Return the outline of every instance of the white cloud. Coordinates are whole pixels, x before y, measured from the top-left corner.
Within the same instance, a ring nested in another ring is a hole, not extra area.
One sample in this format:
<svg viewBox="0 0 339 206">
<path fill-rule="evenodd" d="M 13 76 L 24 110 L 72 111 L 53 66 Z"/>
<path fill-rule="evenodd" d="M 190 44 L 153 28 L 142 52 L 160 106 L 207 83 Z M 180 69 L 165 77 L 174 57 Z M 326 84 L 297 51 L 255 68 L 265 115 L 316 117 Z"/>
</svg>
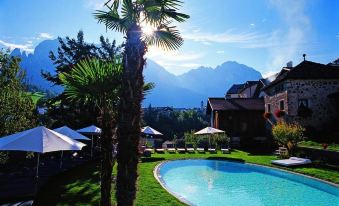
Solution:
<svg viewBox="0 0 339 206">
<path fill-rule="evenodd" d="M 255 27 L 255 24 L 253 23 L 250 24 L 251 27 Z"/>
<path fill-rule="evenodd" d="M 217 54 L 224 54 L 226 52 L 222 50 L 219 51 L 216 51 Z"/>
<path fill-rule="evenodd" d="M 271 0 L 270 2 L 277 10 L 282 20 L 284 28 L 281 29 L 274 32 L 268 42 L 272 45 L 271 49 L 269 50 L 271 57 L 271 61 L 269 66 L 272 68 L 281 68 L 287 62 L 291 60 L 296 58 L 298 54 L 304 52 L 305 46 L 306 44 L 310 45 L 310 42 L 308 40 L 311 28 L 311 24 L 309 19 L 304 10 L 306 3 L 304 0 L 294 1 L 296 0 Z"/>
<path fill-rule="evenodd" d="M 205 55 L 204 53 L 190 52 L 185 52 L 185 53 L 179 50 L 173 51 L 167 51 L 157 47 L 153 46 L 152 46 L 148 48 L 148 51 L 146 55 L 147 58 L 151 59 L 168 70 L 170 72 L 174 74 L 181 74 L 188 71 L 190 69 L 200 66 L 200 64 L 196 63 L 199 60 Z"/>
<path fill-rule="evenodd" d="M 223 33 L 184 33 L 183 35 L 184 39 L 191 40 L 199 42 L 203 42 L 228 43 L 249 43 L 255 40 L 265 38 L 266 34 L 259 34 L 255 32 L 242 32 L 238 33 L 234 32 L 235 31 L 231 29 Z"/>
<path fill-rule="evenodd" d="M 42 32 L 42 34 L 41 32 L 37 38 L 38 39 L 52 39 L 53 37 L 53 35 L 48 33 Z"/>
<path fill-rule="evenodd" d="M 267 71 L 269 72 L 265 72 L 262 76 L 265 78 L 267 78 L 277 73 L 279 71 Z"/>
<path fill-rule="evenodd" d="M 195 60 L 200 58 L 205 55 L 202 53 L 193 53 L 195 52 L 186 53 L 184 54 L 177 50 L 175 51 L 167 51 L 160 48 L 151 46 L 151 47 L 148 48 L 148 53 L 147 51 L 146 57 L 154 59 L 159 59 L 172 62 L 178 62 Z"/>
<path fill-rule="evenodd" d="M 86 8 L 98 10 L 103 8 L 105 3 L 108 1 L 106 0 L 85 0 L 84 3 L 84 5 Z"/>
<path fill-rule="evenodd" d="M 34 49 L 32 47 L 33 45 L 31 41 L 28 41 L 24 44 L 19 44 L 11 43 L 0 40 L 0 45 L 2 45 L 10 49 L 11 50 L 12 50 L 16 48 L 18 48 L 19 49 L 30 53 L 34 51 Z"/>
</svg>

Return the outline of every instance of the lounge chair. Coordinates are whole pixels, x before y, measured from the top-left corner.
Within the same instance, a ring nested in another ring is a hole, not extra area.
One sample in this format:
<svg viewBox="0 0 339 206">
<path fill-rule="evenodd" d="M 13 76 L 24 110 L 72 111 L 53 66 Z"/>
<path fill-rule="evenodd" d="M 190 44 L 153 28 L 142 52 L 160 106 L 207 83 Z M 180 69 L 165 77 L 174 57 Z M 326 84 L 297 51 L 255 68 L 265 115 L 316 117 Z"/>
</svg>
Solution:
<svg viewBox="0 0 339 206">
<path fill-rule="evenodd" d="M 199 143 L 197 149 L 196 149 L 198 153 L 205 153 L 206 144 L 205 146 L 203 143 Z"/>
<path fill-rule="evenodd" d="M 195 150 L 192 144 L 186 144 L 186 149 L 188 153 L 195 153 Z"/>
<path fill-rule="evenodd" d="M 173 144 L 166 144 L 168 154 L 169 153 L 176 153 L 176 150 Z"/>
<path fill-rule="evenodd" d="M 303 165 L 312 163 L 312 161 L 310 159 L 294 157 L 290 157 L 289 159 L 277 160 L 272 160 L 271 163 L 274 164 L 275 164 L 288 167 L 293 166 Z"/>
<path fill-rule="evenodd" d="M 152 148 L 148 148 L 146 147 L 144 151 L 147 152 L 153 153 L 154 151 L 154 149 Z"/>
<path fill-rule="evenodd" d="M 177 145 L 177 149 L 178 153 L 185 153 L 186 151 L 185 144 L 185 140 L 184 142 L 181 138 L 180 140 L 177 140 L 176 145 Z"/>
<path fill-rule="evenodd" d="M 229 146 L 225 145 L 221 145 L 221 152 L 224 154 L 229 154 L 230 153 L 230 149 Z"/>
<path fill-rule="evenodd" d="M 164 147 L 163 149 L 162 146 L 156 145 L 155 145 L 155 152 L 160 153 L 164 153 L 165 151 Z"/>
<path fill-rule="evenodd" d="M 179 153 L 185 153 L 186 151 L 187 150 L 183 147 L 178 147 L 177 150 Z"/>
<path fill-rule="evenodd" d="M 216 147 L 215 146 L 211 146 L 208 148 L 208 152 L 213 153 L 217 153 Z"/>
</svg>

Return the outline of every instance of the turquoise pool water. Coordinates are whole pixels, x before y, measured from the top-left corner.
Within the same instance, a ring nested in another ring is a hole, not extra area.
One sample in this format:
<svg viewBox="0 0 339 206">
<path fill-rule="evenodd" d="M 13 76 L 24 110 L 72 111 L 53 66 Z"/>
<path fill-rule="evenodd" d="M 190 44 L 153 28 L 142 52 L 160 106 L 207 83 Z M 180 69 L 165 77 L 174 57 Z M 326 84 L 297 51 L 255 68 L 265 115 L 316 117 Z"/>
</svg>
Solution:
<svg viewBox="0 0 339 206">
<path fill-rule="evenodd" d="M 237 206 L 320 206 L 339 206 L 339 188 L 313 179 L 283 171 L 254 165 L 227 161 L 207 160 L 177 160 L 163 163 L 158 169 L 157 176 L 165 188 L 178 197 L 183 199 L 191 205 L 208 206 L 220 206 L 224 205 Z"/>
</svg>

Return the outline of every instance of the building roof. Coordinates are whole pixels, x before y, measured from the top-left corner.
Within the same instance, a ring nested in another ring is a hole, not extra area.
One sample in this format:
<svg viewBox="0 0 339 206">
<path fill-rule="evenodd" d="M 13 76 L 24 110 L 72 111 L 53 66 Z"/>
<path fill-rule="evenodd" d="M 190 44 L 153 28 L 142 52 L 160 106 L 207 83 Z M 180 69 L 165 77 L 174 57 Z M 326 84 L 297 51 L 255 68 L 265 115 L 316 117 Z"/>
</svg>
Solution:
<svg viewBox="0 0 339 206">
<path fill-rule="evenodd" d="M 229 90 L 228 90 L 226 94 L 238 94 L 241 89 L 245 87 L 245 83 L 243 84 L 233 84 Z"/>
<path fill-rule="evenodd" d="M 278 83 L 287 79 L 339 79 L 339 67 L 317 63 L 309 61 L 304 61 L 295 67 L 289 68 L 284 67 L 274 80 L 270 84 L 263 88 L 263 90 L 275 85 Z"/>
<path fill-rule="evenodd" d="M 246 89 L 254 85 L 259 84 L 259 81 L 247 81 L 242 85 L 244 86 L 237 91 L 240 93 Z"/>
<path fill-rule="evenodd" d="M 234 98 L 230 99 L 220 98 L 208 98 L 207 113 L 208 114 L 210 114 L 212 110 L 215 111 L 246 111 L 250 110 L 255 111 L 259 111 L 264 110 L 264 100 L 261 98 Z"/>
</svg>

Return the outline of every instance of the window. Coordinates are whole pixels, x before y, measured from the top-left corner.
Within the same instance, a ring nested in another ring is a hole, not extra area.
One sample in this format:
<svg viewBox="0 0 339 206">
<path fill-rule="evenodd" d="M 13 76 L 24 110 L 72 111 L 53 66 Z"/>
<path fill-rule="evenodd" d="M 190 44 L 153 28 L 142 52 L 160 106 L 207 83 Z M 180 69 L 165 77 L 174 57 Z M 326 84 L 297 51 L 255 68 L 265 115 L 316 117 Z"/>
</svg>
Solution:
<svg viewBox="0 0 339 206">
<path fill-rule="evenodd" d="M 267 104 L 267 112 L 270 113 L 271 113 L 271 104 Z"/>
<path fill-rule="evenodd" d="M 302 107 L 309 108 L 309 103 L 308 99 L 299 99 L 298 102 L 298 108 Z"/>
<path fill-rule="evenodd" d="M 284 106 L 284 100 L 281 100 L 279 103 L 279 109 L 281 110 L 285 110 L 285 106 L 284 108 L 285 104 Z"/>
<path fill-rule="evenodd" d="M 281 92 L 285 90 L 285 84 L 283 83 L 279 83 L 281 84 L 276 85 L 274 89 L 275 91 L 275 93 L 277 93 Z"/>
</svg>

